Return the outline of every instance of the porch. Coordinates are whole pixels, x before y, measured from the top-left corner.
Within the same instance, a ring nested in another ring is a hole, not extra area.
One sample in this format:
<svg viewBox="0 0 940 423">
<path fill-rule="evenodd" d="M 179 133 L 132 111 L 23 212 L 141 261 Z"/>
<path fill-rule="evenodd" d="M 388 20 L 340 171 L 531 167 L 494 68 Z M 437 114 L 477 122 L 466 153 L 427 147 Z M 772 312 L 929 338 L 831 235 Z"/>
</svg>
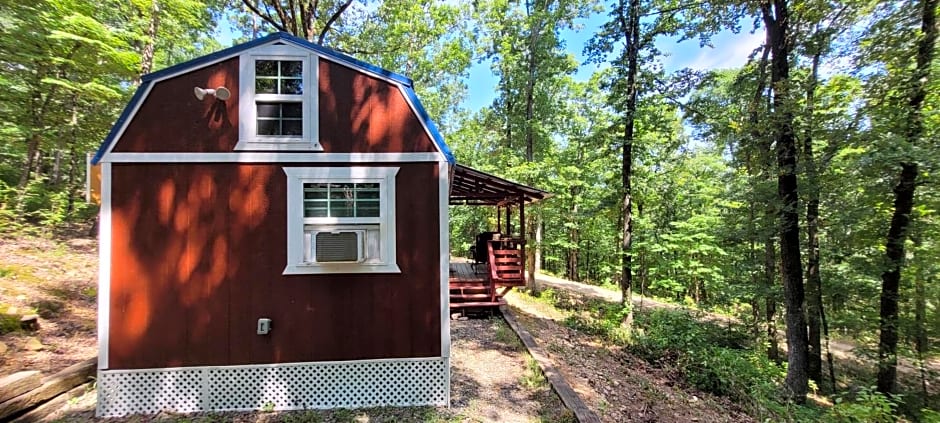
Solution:
<svg viewBox="0 0 940 423">
<path fill-rule="evenodd" d="M 450 310 L 464 310 L 470 308 L 492 308 L 505 304 L 503 297 L 512 287 L 525 286 L 526 243 L 524 226 L 526 205 L 550 197 L 550 193 L 514 182 L 458 164 L 451 179 L 450 205 L 488 206 L 497 208 L 497 226 L 495 231 L 479 233 L 470 252 L 472 259 L 466 259 L 451 257 L 449 280 Z M 512 224 L 513 210 L 517 211 L 519 220 L 515 232 Z"/>
</svg>

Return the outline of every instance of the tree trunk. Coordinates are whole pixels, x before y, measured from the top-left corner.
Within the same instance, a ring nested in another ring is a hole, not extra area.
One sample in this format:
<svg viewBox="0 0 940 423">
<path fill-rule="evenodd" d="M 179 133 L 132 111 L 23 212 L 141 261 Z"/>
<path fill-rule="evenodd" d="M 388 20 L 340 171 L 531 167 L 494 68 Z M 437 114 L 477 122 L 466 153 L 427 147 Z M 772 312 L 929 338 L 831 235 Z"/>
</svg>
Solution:
<svg viewBox="0 0 940 423">
<path fill-rule="evenodd" d="M 540 213 L 533 208 L 526 223 L 527 240 L 529 241 L 526 247 L 525 252 L 526 256 L 525 260 L 525 264 L 527 276 L 526 283 L 526 287 L 533 291 L 538 291 L 535 281 L 535 275 L 538 271 L 540 266 L 538 262 L 540 258 L 536 251 L 540 248 L 542 235 L 541 228 L 541 220 Z"/>
<path fill-rule="evenodd" d="M 160 21 L 160 7 L 159 0 L 151 0 L 150 17 L 146 34 L 146 40 L 141 49 L 141 63 L 140 74 L 134 82 L 134 85 L 139 85 L 141 81 L 141 77 L 152 72 L 154 62 L 155 46 L 157 38 Z"/>
<path fill-rule="evenodd" d="M 805 128 L 803 146 L 805 174 L 808 181 L 806 215 L 808 252 L 806 275 L 807 295 L 806 299 L 808 332 L 808 358 L 807 369 L 808 377 L 821 385 L 822 379 L 822 363 L 820 319 L 822 304 L 822 285 L 820 271 L 820 254 L 818 224 L 820 196 L 817 166 L 815 161 L 813 147 L 813 135 L 815 94 L 818 78 L 818 70 L 821 53 L 817 51 L 813 53 L 811 71 L 806 93 Z"/>
<path fill-rule="evenodd" d="M 918 273 L 915 277 L 915 307 L 914 350 L 916 354 L 919 373 L 921 380 L 922 407 L 928 408 L 929 393 L 928 388 L 928 371 L 925 360 L 929 352 L 929 340 L 926 328 L 926 286 L 925 281 L 926 275 Z M 915 249 L 921 246 L 921 238 L 919 234 L 912 234 Z"/>
<path fill-rule="evenodd" d="M 535 10 L 529 10 L 530 20 L 527 71 L 527 76 L 525 90 L 525 161 L 534 162 L 534 119 L 534 93 L 537 76 L 536 71 L 540 63 L 538 59 L 538 42 L 541 36 L 542 26 L 542 13 L 545 6 L 543 2 L 535 2 Z M 527 276 L 526 287 L 531 290 L 537 290 L 535 282 L 536 262 L 536 249 L 539 248 L 540 234 L 538 227 L 541 223 L 539 217 L 540 213 L 530 213 L 530 218 L 525 227 L 526 239 L 536 241 L 527 249 L 526 266 Z M 533 13 L 538 15 L 534 21 L 531 18 Z"/>
<path fill-rule="evenodd" d="M 580 243 L 580 233 L 579 228 L 574 224 L 569 230 L 569 244 L 574 247 L 568 247 L 566 276 L 568 280 L 579 281 L 578 274 Z M 571 216 L 578 216 L 578 207 L 579 207 L 576 198 L 570 210 Z M 572 188 L 571 190 L 574 198 L 576 196 L 576 189 Z"/>
<path fill-rule="evenodd" d="M 886 269 L 882 274 L 882 290 L 880 300 L 879 370 L 877 380 L 877 388 L 880 393 L 893 394 L 896 389 L 898 327 L 898 310 L 900 281 L 905 252 L 905 241 L 911 218 L 918 170 L 918 164 L 911 159 L 906 159 L 901 165 L 900 177 L 894 189 L 894 210 L 886 240 Z M 912 88 L 908 102 L 906 140 L 911 145 L 916 144 L 923 134 L 923 120 L 922 111 L 937 35 L 936 18 L 935 14 L 938 0 L 923 0 L 921 12 L 922 36 L 918 42 L 917 63 L 911 79 Z"/>
<path fill-rule="evenodd" d="M 768 342 L 768 347 L 767 354 L 768 358 L 776 362 L 780 362 L 780 350 L 777 339 L 776 314 L 776 295 L 773 294 L 774 289 L 775 275 L 777 271 L 776 249 L 773 237 L 768 234 L 764 241 L 764 255 L 763 266 L 762 289 L 764 291 L 765 303 L 764 315 L 765 327 L 765 331 Z M 764 221 L 772 222 L 771 218 Z"/>
<path fill-rule="evenodd" d="M 774 0 L 772 5 L 765 3 L 761 7 L 771 49 L 771 78 L 773 89 L 772 131 L 776 144 L 778 179 L 778 196 L 781 207 L 779 211 L 781 274 L 784 288 L 785 322 L 787 327 L 788 361 L 786 383 L 788 397 L 799 404 L 805 402 L 808 389 L 807 366 L 807 330 L 803 311 L 804 287 L 800 248 L 800 239 L 798 205 L 798 190 L 796 170 L 796 143 L 793 127 L 793 117 L 789 95 L 789 57 L 792 50 L 792 36 L 789 32 L 789 21 L 787 0 Z"/>
<path fill-rule="evenodd" d="M 26 140 L 27 144 L 27 149 L 26 160 L 22 169 L 18 186 L 21 189 L 25 188 L 31 178 L 33 169 L 37 166 L 41 138 L 38 133 L 34 133 Z"/>
<path fill-rule="evenodd" d="M 622 241 L 621 280 L 622 304 L 627 307 L 631 307 L 633 286 L 632 263 L 632 233 L 633 229 L 632 208 L 632 174 L 634 134 L 638 95 L 636 82 L 639 69 L 639 0 L 630 0 L 629 10 L 625 16 L 623 0 L 621 0 L 618 9 L 619 18 L 626 45 L 627 72 L 626 97 L 624 124 L 624 133 L 622 151 L 622 169 L 623 201 L 622 206 L 623 232 Z M 632 326 L 633 315 L 632 306 L 623 323 L 627 327 Z"/>
<path fill-rule="evenodd" d="M 774 292 L 776 269 L 776 252 L 773 233 L 765 228 L 772 226 L 776 218 L 776 209 L 772 201 L 768 200 L 763 212 L 763 225 L 766 230 L 760 231 L 753 227 L 754 217 L 754 204 L 752 203 L 752 234 L 763 241 L 763 257 L 761 261 L 762 272 L 755 276 L 758 280 L 755 298 L 755 333 L 759 333 L 760 321 L 763 320 L 765 336 L 768 342 L 767 357 L 776 362 L 780 361 L 779 345 L 777 340 L 776 315 L 776 296 Z M 750 157 L 748 157 L 748 172 L 753 177 L 767 178 L 774 165 L 772 154 L 772 139 L 762 130 L 760 108 L 764 101 L 767 78 L 766 69 L 769 61 L 770 43 L 769 38 L 765 42 L 758 68 L 755 91 L 752 102 L 749 107 L 750 136 L 756 141 L 759 148 L 757 156 L 758 163 L 755 167 L 750 165 Z M 759 201 L 755 187 L 752 201 Z"/>
</svg>

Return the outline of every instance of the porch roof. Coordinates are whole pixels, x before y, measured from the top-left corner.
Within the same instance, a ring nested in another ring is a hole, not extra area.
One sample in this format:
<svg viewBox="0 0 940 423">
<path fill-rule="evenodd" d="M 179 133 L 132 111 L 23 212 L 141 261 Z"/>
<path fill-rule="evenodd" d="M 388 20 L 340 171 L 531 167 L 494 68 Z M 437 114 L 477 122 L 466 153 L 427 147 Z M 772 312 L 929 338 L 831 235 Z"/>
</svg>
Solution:
<svg viewBox="0 0 940 423">
<path fill-rule="evenodd" d="M 535 188 L 507 180 L 457 163 L 452 177 L 449 204 L 454 205 L 500 205 L 533 203 L 551 197 L 551 193 Z"/>
</svg>

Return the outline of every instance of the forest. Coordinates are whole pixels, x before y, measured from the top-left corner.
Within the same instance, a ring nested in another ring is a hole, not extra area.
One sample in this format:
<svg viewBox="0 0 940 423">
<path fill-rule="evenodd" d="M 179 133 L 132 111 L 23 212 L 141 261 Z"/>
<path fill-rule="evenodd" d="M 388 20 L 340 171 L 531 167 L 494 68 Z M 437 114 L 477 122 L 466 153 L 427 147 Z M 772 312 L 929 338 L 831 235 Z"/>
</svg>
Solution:
<svg viewBox="0 0 940 423">
<path fill-rule="evenodd" d="M 937 0 L 480 0 L 469 2 L 350 0 L 38 0 L 30 2 L 0 0 L 0 226 L 7 232 L 53 236 L 73 224 L 93 223 L 97 208 L 85 200 L 87 156 L 96 150 L 145 74 L 224 48 L 222 33 L 238 43 L 282 30 L 412 78 L 418 94 L 460 163 L 554 193 L 553 198 L 526 209 L 529 270 L 619 290 L 627 299 L 640 295 L 734 317 L 741 322 L 750 352 L 734 359 L 773 363 L 776 402 L 800 407 L 818 397 L 855 404 L 844 421 L 874 421 L 872 408 L 915 421 L 938 421 L 938 373 L 927 365 L 940 355 L 940 160 L 940 89 Z M 719 33 L 757 33 L 762 39 L 741 67 L 666 71 L 669 42 L 690 40 L 706 50 L 734 48 L 717 42 Z M 476 234 L 496 226 L 496 209 L 451 207 L 451 253 L 464 256 Z M 854 375 L 834 374 L 829 342 L 850 341 L 871 367 Z M 492 103 L 471 111 L 464 100 L 483 88 L 470 84 L 470 68 L 486 63 L 496 81 Z M 578 54 L 565 35 L 582 34 L 589 18 L 603 21 Z M 639 321 L 628 300 L 614 318 L 628 334 Z M 904 384 L 899 380 L 899 362 L 912 363 Z"/>
</svg>

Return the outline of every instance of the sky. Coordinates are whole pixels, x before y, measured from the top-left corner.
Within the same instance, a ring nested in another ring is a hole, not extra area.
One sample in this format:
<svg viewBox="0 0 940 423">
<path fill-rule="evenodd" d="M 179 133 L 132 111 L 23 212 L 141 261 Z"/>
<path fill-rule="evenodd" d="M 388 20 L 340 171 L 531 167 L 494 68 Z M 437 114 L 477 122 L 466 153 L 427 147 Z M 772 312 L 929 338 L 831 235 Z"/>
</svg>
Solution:
<svg viewBox="0 0 940 423">
<path fill-rule="evenodd" d="M 678 44 L 676 38 L 659 37 L 655 45 L 667 56 L 660 58 L 666 72 L 671 72 L 684 68 L 690 68 L 694 70 L 706 70 L 739 67 L 746 63 L 748 57 L 755 48 L 759 47 L 764 37 L 763 32 L 751 33 L 744 31 L 738 34 L 725 31 L 712 38 L 712 46 L 700 47 L 698 40 L 689 40 Z M 474 62 L 467 77 L 468 96 L 460 106 L 466 109 L 476 111 L 483 107 L 491 104 L 496 94 L 497 79 L 490 68 L 490 60 L 478 63 Z M 589 39 L 608 18 L 606 12 L 602 12 L 576 22 L 579 30 L 566 30 L 562 32 L 566 50 L 580 63 L 584 63 L 583 49 Z M 224 45 L 231 45 L 233 36 L 232 29 L 227 19 L 220 22 L 220 42 Z M 599 66 L 591 64 L 581 66 L 575 76 L 577 80 L 587 80 Z"/>
<path fill-rule="evenodd" d="M 740 67 L 747 62 L 748 57 L 762 42 L 764 38 L 763 32 L 751 33 L 743 31 L 737 35 L 729 31 L 724 31 L 712 38 L 712 46 L 700 47 L 698 40 L 688 40 L 678 44 L 676 37 L 661 37 L 656 42 L 656 47 L 667 55 L 661 59 L 665 72 L 671 72 L 685 68 L 696 70 L 705 70 Z M 462 107 L 474 111 L 491 104 L 496 94 L 497 80 L 490 68 L 491 63 L 487 61 L 480 63 L 474 63 L 469 72 L 468 84 L 469 90 L 467 99 L 463 102 Z M 586 60 L 583 54 L 584 47 L 590 38 L 608 18 L 605 11 L 576 23 L 581 27 L 576 31 L 568 30 L 562 31 L 562 37 L 565 41 L 566 50 L 581 64 Z M 581 65 L 574 78 L 581 81 L 588 80 L 593 72 L 599 68 L 596 64 Z"/>
</svg>

